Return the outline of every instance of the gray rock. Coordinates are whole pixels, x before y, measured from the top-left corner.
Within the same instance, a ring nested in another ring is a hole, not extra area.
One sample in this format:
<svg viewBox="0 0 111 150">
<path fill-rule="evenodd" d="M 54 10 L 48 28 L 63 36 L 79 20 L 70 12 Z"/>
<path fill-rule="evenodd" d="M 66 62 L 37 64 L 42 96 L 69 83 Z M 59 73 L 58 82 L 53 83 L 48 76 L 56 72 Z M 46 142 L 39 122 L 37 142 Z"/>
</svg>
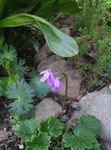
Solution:
<svg viewBox="0 0 111 150">
<path fill-rule="evenodd" d="M 0 142 L 7 140 L 9 135 L 9 132 L 8 132 L 4 130 L 0 130 Z"/>
<path fill-rule="evenodd" d="M 111 90 L 108 88 L 106 87 L 100 91 L 98 91 L 91 93 L 88 94 L 81 99 L 79 103 L 81 106 L 81 110 L 78 112 L 74 112 L 73 117 L 77 118 L 78 117 L 82 115 L 83 114 L 89 114 L 94 116 L 100 120 L 101 122 L 102 127 L 101 131 L 101 135 L 102 139 L 108 142 L 111 142 Z"/>
<path fill-rule="evenodd" d="M 54 100 L 50 98 L 46 98 L 40 102 L 36 107 L 35 120 L 40 121 L 48 118 L 52 116 L 59 115 L 62 111 L 62 107 Z"/>
<path fill-rule="evenodd" d="M 74 98 L 79 96 L 80 88 L 80 76 L 78 71 L 70 67 L 70 65 L 68 65 L 67 61 L 64 60 L 59 57 L 59 56 L 54 55 L 50 57 L 49 57 L 43 61 L 38 65 L 38 71 L 40 72 L 44 70 L 49 69 L 51 67 L 52 70 L 55 76 L 58 77 L 62 78 L 63 77 L 63 73 L 64 71 L 67 75 L 68 79 L 68 97 L 73 98 Z M 59 93 L 59 94 L 64 96 L 65 94 L 66 83 L 65 82 L 65 78 L 62 79 L 63 85 Z"/>
</svg>

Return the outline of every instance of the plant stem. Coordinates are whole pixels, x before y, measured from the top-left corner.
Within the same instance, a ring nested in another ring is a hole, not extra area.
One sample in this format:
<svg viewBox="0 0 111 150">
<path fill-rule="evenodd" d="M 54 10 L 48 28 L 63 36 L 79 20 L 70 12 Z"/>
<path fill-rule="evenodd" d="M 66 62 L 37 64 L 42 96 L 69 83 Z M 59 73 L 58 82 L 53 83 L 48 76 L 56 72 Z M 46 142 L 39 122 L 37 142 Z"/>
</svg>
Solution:
<svg viewBox="0 0 111 150">
<path fill-rule="evenodd" d="M 66 73 L 64 73 L 65 79 L 66 88 L 65 89 L 65 94 L 62 105 L 62 108 L 64 108 L 67 97 L 68 91 L 68 78 Z"/>
</svg>

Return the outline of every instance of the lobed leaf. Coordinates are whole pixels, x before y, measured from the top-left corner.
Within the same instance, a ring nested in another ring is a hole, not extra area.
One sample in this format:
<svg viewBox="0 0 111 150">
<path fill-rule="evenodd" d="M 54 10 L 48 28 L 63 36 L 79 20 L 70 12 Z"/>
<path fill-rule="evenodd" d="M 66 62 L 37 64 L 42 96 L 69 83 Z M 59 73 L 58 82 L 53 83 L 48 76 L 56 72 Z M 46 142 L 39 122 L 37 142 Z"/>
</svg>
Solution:
<svg viewBox="0 0 111 150">
<path fill-rule="evenodd" d="M 16 100 L 9 105 L 9 106 L 12 112 L 17 115 L 21 115 L 25 114 L 29 112 L 31 108 L 33 108 L 32 102 L 32 98 L 34 95 L 33 89 L 22 79 L 22 80 L 19 81 L 19 80 L 14 83 L 8 87 L 6 94 L 9 99 L 13 99 Z"/>
<path fill-rule="evenodd" d="M 31 141 L 26 142 L 27 148 L 26 146 L 26 150 L 48 150 L 48 149 L 50 145 L 50 141 L 51 143 L 50 138 L 47 134 L 48 133 L 39 133 L 38 135 L 34 135 L 31 140 Z"/>
<path fill-rule="evenodd" d="M 60 137 L 58 136 L 62 135 L 64 126 L 63 125 L 56 117 L 52 117 L 48 119 L 48 128 L 50 136 L 55 137 Z"/>
<path fill-rule="evenodd" d="M 25 120 L 20 126 L 20 127 L 16 129 L 16 135 L 20 138 L 25 142 L 31 139 L 32 135 L 35 135 L 36 133 L 37 126 L 37 122 L 35 120 L 31 119 L 29 120 Z"/>
<path fill-rule="evenodd" d="M 94 134 L 95 132 L 95 135 L 99 134 L 99 133 L 101 129 L 101 125 L 100 121 L 93 116 L 88 115 L 84 115 L 82 116 L 81 116 L 79 120 L 79 124 L 83 125 L 88 129 L 92 131 Z"/>
</svg>

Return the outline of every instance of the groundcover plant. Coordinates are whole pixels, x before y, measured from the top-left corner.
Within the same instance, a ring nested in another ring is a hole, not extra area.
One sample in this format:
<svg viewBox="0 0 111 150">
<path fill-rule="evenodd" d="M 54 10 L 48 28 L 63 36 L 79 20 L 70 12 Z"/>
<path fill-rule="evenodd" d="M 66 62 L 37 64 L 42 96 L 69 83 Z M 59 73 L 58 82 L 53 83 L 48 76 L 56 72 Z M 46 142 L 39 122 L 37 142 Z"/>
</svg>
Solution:
<svg viewBox="0 0 111 150">
<path fill-rule="evenodd" d="M 111 37 L 110 33 L 111 19 L 111 4 L 109 0 L 52 0 L 33 0 L 29 1 L 25 0 L 0 0 L 0 106 L 6 109 L 5 117 L 1 115 L 0 126 L 6 124 L 2 121 L 8 116 L 8 124 L 12 124 L 6 128 L 12 131 L 15 138 L 15 141 L 11 143 L 12 145 L 0 141 L 4 147 L 5 150 L 16 150 L 20 149 L 31 150 L 100 150 L 102 141 L 99 136 L 101 128 L 100 121 L 93 116 L 88 115 L 84 115 L 77 119 L 72 117 L 72 112 L 75 108 L 72 110 L 72 101 L 80 99 L 78 97 L 70 98 L 68 96 L 68 87 L 70 76 L 68 73 L 61 70 L 62 66 L 57 66 L 61 72 L 62 76 L 56 75 L 52 68 L 54 67 L 52 61 L 49 66 L 41 71 L 38 71 L 37 67 L 40 62 L 36 59 L 35 54 L 39 57 L 40 49 L 46 44 L 50 51 L 48 56 L 57 55 L 58 60 L 62 58 L 69 66 L 68 71 L 76 69 L 80 74 L 84 90 L 80 92 L 84 95 L 89 91 L 93 91 L 98 88 L 99 89 L 111 81 Z M 53 99 L 62 106 L 62 112 L 57 116 L 53 116 L 41 121 L 36 121 L 34 118 L 35 110 L 35 106 L 45 98 L 49 98 L 53 98 Z M 65 94 L 61 96 L 59 92 L 63 87 L 65 90 Z M 69 36 L 60 29 L 62 28 L 66 30 L 68 27 Z"/>
</svg>

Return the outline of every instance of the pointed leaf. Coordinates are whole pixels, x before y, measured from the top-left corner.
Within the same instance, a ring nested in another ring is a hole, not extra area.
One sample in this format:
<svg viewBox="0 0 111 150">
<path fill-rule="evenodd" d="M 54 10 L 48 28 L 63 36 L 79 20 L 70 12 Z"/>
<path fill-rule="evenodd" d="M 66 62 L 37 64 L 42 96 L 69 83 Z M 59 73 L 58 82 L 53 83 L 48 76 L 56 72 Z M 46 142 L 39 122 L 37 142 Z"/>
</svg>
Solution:
<svg viewBox="0 0 111 150">
<path fill-rule="evenodd" d="M 78 54 L 78 48 L 77 44 L 74 39 L 62 32 L 48 22 L 44 19 L 43 18 L 32 15 L 27 14 L 23 13 L 25 14 L 19 14 L 9 17 L 6 18 L 0 21 L 0 27 L 10 27 L 27 26 L 33 26 L 39 29 L 43 32 L 47 43 L 51 51 L 60 56 L 65 57 L 72 57 Z"/>
</svg>

